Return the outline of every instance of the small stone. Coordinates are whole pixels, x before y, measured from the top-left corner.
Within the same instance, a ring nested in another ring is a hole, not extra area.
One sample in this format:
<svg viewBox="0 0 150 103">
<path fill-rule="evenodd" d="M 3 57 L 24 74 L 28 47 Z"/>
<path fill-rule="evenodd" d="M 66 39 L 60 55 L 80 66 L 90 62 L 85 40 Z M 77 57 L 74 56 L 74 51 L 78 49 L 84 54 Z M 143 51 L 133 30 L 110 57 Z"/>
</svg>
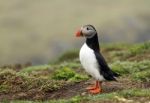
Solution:
<svg viewBox="0 0 150 103">
<path fill-rule="evenodd" d="M 84 96 L 88 93 L 84 92 L 80 94 L 82 95 L 80 96 Z"/>
<path fill-rule="evenodd" d="M 27 96 L 27 94 L 22 92 L 23 93 L 19 93 L 18 96 L 23 97 Z"/>
</svg>

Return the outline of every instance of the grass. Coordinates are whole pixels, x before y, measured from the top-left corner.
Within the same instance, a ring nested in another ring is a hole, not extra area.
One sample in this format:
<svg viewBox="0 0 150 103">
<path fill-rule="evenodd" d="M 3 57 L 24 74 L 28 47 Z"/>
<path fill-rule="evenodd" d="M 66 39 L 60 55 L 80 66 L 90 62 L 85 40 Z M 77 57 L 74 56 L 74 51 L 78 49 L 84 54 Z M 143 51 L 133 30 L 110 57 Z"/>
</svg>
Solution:
<svg viewBox="0 0 150 103">
<path fill-rule="evenodd" d="M 52 67 L 49 65 L 41 65 L 39 66 L 32 66 L 25 68 L 20 71 L 20 73 L 32 73 L 33 71 L 37 71 L 49 69 Z"/>
<path fill-rule="evenodd" d="M 69 68 L 66 67 L 66 68 L 59 69 L 55 71 L 52 78 L 56 80 L 67 80 L 75 76 L 75 72 Z"/>
<path fill-rule="evenodd" d="M 150 90 L 149 88 L 147 89 L 134 89 L 128 90 L 124 90 L 120 92 L 118 92 L 119 95 L 124 97 L 127 98 L 136 96 L 137 97 L 150 97 L 150 92 L 149 94 Z"/>
<path fill-rule="evenodd" d="M 101 46 L 105 48 L 102 48 L 102 52 L 105 56 L 106 57 L 108 62 L 114 62 L 119 60 L 122 61 L 138 61 L 145 60 L 149 60 L 150 46 L 150 41 L 148 41 L 143 43 L 131 45 L 132 44 L 118 44 L 120 43 L 113 45 L 115 44 L 108 44 L 107 45 Z"/>
<path fill-rule="evenodd" d="M 54 63 L 54 64 L 57 63 L 65 61 L 71 61 L 77 58 L 78 58 L 79 54 L 79 50 L 71 50 L 73 51 L 68 51 L 64 53 L 59 57 L 58 58 Z"/>
<path fill-rule="evenodd" d="M 19 70 L 10 67 L 8 68 L 0 68 L 0 95 L 6 97 L 2 99 L 3 103 L 9 102 L 8 98 L 3 95 L 9 96 L 12 94 L 14 94 L 12 103 L 86 103 L 84 102 L 92 103 L 96 103 L 103 102 L 101 103 L 110 102 L 119 103 L 133 101 L 140 101 L 142 97 L 146 101 L 150 100 L 150 91 L 149 87 L 150 77 L 150 60 L 146 59 L 146 60 L 141 59 L 137 61 L 130 61 L 128 57 L 125 61 L 119 59 L 123 57 L 125 52 L 127 56 L 126 49 L 128 46 L 121 48 L 122 46 L 118 44 L 118 48 L 113 48 L 113 46 L 103 48 L 103 53 L 105 50 L 106 59 L 109 59 L 109 56 L 111 56 L 117 60 L 115 61 L 110 61 L 109 63 L 112 70 L 122 75 L 118 80 L 119 83 L 114 83 L 114 85 L 111 85 L 113 90 L 110 88 L 108 93 L 104 91 L 104 93 L 96 95 L 85 94 L 82 91 L 83 86 L 90 82 L 89 78 L 80 64 L 79 61 L 73 53 L 71 60 L 65 59 L 67 54 L 63 55 L 63 59 L 56 63 L 52 64 L 26 67 Z M 145 48 L 143 53 L 142 49 L 135 49 L 140 51 L 136 54 L 141 54 L 149 51 L 149 47 L 140 45 L 147 45 L 147 43 L 144 43 L 136 45 L 137 48 Z M 130 45 L 129 51 L 133 47 L 134 51 L 135 45 L 134 46 Z M 59 94 L 63 98 L 58 99 Z M 124 81 L 125 77 L 129 77 Z M 143 82 L 144 86 L 140 86 Z M 122 83 L 127 81 L 127 84 Z M 103 87 L 106 89 L 107 92 L 107 87 Z M 145 54 L 149 56 L 149 53 Z M 108 54 L 112 54 L 114 55 L 106 55 Z M 122 85 L 125 86 L 122 89 Z M 69 95 L 73 96 L 65 97 Z M 56 95 L 56 97 L 52 97 Z M 49 96 L 51 97 L 49 100 Z M 68 95 L 64 94 L 67 93 Z M 71 53 L 68 54 L 71 55 Z M 127 90 L 126 88 L 127 85 Z"/>
<path fill-rule="evenodd" d="M 146 70 L 144 71 L 143 71 L 135 73 L 132 74 L 132 78 L 135 80 L 139 81 L 150 82 L 150 70 Z"/>
<path fill-rule="evenodd" d="M 80 65 L 79 60 L 75 59 L 76 60 L 68 61 L 64 61 L 57 64 L 54 64 L 53 67 L 58 68 L 62 68 L 66 67 L 74 69 L 81 67 L 81 63 Z"/>
<path fill-rule="evenodd" d="M 38 91 L 49 91 L 47 90 L 51 91 L 56 90 L 64 86 L 65 84 L 65 82 L 64 81 L 60 81 L 52 80 L 48 78 L 47 79 L 45 78 L 40 77 L 36 78 L 35 78 L 28 76 L 21 76 L 16 73 L 13 73 L 13 72 L 9 70 L 5 70 L 5 72 L 1 72 L 0 75 L 1 73 L 0 80 L 1 85 L 0 88 L 0 93 L 10 93 L 17 92 L 28 91 L 34 89 Z"/>
<path fill-rule="evenodd" d="M 77 73 L 73 70 L 69 68 L 61 68 L 63 69 L 59 69 L 55 71 L 52 77 L 54 80 L 64 80 L 74 82 L 79 82 L 85 80 L 87 80 L 89 77 L 87 75 L 83 75 L 82 73 L 82 75 Z"/>
<path fill-rule="evenodd" d="M 10 68 L 0 69 L 0 84 L 1 82 L 0 89 L 0 93 L 6 93 L 17 92 L 28 91 L 34 89 L 38 91 L 45 92 L 50 91 L 54 91 L 63 87 L 69 83 L 67 82 L 73 83 L 83 81 L 88 79 L 89 78 L 87 75 L 79 74 L 73 69 L 72 69 L 68 67 L 63 66 L 65 65 L 59 64 L 61 65 L 54 69 L 56 70 L 50 69 L 53 68 L 49 65 L 37 66 L 33 66 L 25 68 L 19 71 L 16 71 Z M 60 67 L 62 68 L 57 68 Z"/>
<path fill-rule="evenodd" d="M 123 91 L 104 94 L 96 95 L 92 96 L 94 95 L 90 95 L 85 97 L 86 96 L 80 97 L 82 96 L 76 96 L 70 99 L 66 100 L 62 99 L 58 100 L 53 100 L 41 102 L 42 101 L 13 101 L 10 103 L 79 103 L 83 102 L 83 103 L 87 102 L 90 103 L 94 102 L 92 103 L 96 102 L 97 103 L 96 101 L 103 101 L 105 100 L 118 101 L 117 103 L 119 102 L 120 103 L 119 101 L 122 97 L 124 99 L 126 98 L 137 97 L 141 98 L 139 97 L 150 97 L 150 89 L 131 89 L 129 90 L 123 90 Z"/>
<path fill-rule="evenodd" d="M 40 65 L 38 66 L 32 66 L 25 68 L 24 68 L 18 72 L 17 73 L 18 76 L 25 76 L 28 77 L 26 76 L 35 77 L 43 77 L 47 78 L 50 76 L 48 76 L 52 70 L 51 65 Z"/>
<path fill-rule="evenodd" d="M 132 61 L 134 62 L 128 61 L 117 61 L 113 63 L 110 65 L 112 69 L 113 70 L 118 73 L 121 74 L 126 74 L 131 73 L 132 75 L 132 73 L 144 71 L 150 68 L 150 60 L 146 60 L 138 62 L 136 61 Z"/>
<path fill-rule="evenodd" d="M 149 71 L 150 65 L 150 60 L 146 60 L 139 62 L 133 61 L 135 62 L 123 61 L 125 62 L 118 61 L 114 63 L 111 64 L 111 66 L 112 70 L 122 75 L 130 75 L 133 80 L 148 82 L 150 81 L 150 69 Z"/>
<path fill-rule="evenodd" d="M 141 44 L 136 44 L 131 48 L 129 49 L 130 53 L 131 56 L 132 54 L 132 56 L 144 53 L 148 51 L 150 51 L 150 41 L 146 42 L 145 42 Z"/>
</svg>

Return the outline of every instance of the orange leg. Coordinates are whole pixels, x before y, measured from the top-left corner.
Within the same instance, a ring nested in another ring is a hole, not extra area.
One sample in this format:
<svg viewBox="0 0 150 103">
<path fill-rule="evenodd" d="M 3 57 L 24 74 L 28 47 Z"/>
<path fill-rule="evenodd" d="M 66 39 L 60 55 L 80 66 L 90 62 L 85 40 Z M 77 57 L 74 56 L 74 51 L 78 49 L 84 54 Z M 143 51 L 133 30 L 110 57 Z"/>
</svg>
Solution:
<svg viewBox="0 0 150 103">
<path fill-rule="evenodd" d="M 88 91 L 92 94 L 97 94 L 102 92 L 101 83 L 102 82 L 96 81 L 96 85 L 95 89 L 92 89 Z"/>
</svg>

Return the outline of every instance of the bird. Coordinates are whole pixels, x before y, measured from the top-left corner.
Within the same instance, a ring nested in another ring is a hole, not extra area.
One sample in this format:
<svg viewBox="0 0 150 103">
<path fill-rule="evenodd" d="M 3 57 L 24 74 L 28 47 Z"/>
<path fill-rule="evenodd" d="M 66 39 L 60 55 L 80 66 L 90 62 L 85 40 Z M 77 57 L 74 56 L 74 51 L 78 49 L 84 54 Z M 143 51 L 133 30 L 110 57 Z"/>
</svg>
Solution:
<svg viewBox="0 0 150 103">
<path fill-rule="evenodd" d="M 80 50 L 79 55 L 79 57 L 81 64 L 87 73 L 93 77 L 94 79 L 95 77 L 96 82 L 95 84 L 86 88 L 91 94 L 97 94 L 102 92 L 102 82 L 105 81 L 117 81 L 116 78 L 119 74 L 118 74 L 111 70 L 100 51 L 99 41 L 98 38 L 98 34 L 94 26 L 89 24 L 81 27 L 76 33 L 76 37 L 85 37 L 86 39 L 85 43 L 83 45 Z"/>
</svg>

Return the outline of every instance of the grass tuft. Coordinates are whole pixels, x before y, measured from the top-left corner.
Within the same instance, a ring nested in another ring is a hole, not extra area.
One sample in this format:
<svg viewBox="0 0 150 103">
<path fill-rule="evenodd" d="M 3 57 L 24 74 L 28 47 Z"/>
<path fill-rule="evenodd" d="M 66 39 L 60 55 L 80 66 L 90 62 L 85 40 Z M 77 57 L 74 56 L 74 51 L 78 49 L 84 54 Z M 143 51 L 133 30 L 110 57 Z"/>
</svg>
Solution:
<svg viewBox="0 0 150 103">
<path fill-rule="evenodd" d="M 135 80 L 139 81 L 150 82 L 150 70 L 146 70 L 144 71 L 143 71 L 135 73 L 132 74 L 132 78 Z"/>
<path fill-rule="evenodd" d="M 150 68 L 150 61 L 149 60 L 145 60 L 145 61 L 138 62 L 134 61 L 135 62 L 126 61 L 122 62 L 124 61 L 117 61 L 113 63 L 110 65 L 113 71 L 114 71 L 120 74 L 125 74 L 138 72 L 146 70 Z"/>
<path fill-rule="evenodd" d="M 118 92 L 119 95 L 124 97 L 127 98 L 136 96 L 137 97 L 150 97 L 150 89 L 131 89 L 129 90 L 124 90 L 120 92 Z"/>
<path fill-rule="evenodd" d="M 57 69 L 52 76 L 52 79 L 57 80 L 63 80 L 73 82 L 78 82 L 89 79 L 90 78 L 86 75 L 83 75 L 82 73 L 82 75 L 77 73 L 72 69 L 65 67 L 61 69 Z"/>
<path fill-rule="evenodd" d="M 143 53 L 145 53 L 145 52 L 150 50 L 150 41 L 146 42 L 145 42 L 141 44 L 137 44 L 133 46 L 133 47 L 129 49 L 130 53 L 130 55 L 134 56 L 135 55 Z"/>
<path fill-rule="evenodd" d="M 25 68 L 20 71 L 20 73 L 31 73 L 35 71 L 45 70 L 51 68 L 51 66 L 49 65 L 41 65 L 39 66 L 32 66 Z"/>
<path fill-rule="evenodd" d="M 76 74 L 75 76 L 69 79 L 69 81 L 74 82 L 79 82 L 84 80 L 88 80 L 90 78 L 86 75 Z"/>
<path fill-rule="evenodd" d="M 57 69 L 54 73 L 52 77 L 53 79 L 58 80 L 68 80 L 73 77 L 75 76 L 75 71 L 74 71 L 69 68 L 65 67 L 61 69 Z"/>
</svg>

